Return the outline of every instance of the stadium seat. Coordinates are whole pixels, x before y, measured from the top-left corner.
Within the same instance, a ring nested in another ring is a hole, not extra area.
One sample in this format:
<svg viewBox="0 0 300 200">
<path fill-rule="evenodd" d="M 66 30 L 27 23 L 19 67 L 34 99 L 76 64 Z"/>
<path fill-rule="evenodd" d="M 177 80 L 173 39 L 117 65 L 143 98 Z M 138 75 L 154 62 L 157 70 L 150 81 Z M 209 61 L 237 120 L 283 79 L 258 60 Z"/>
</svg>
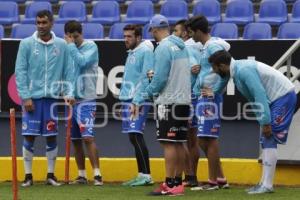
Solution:
<svg viewBox="0 0 300 200">
<path fill-rule="evenodd" d="M 125 3 L 126 0 L 115 0 L 119 3 Z"/>
<path fill-rule="evenodd" d="M 244 39 L 254 40 L 265 39 L 272 39 L 272 31 L 271 26 L 267 23 L 249 23 L 244 27 L 243 38 Z"/>
<path fill-rule="evenodd" d="M 300 37 L 300 23 L 285 23 L 281 25 L 280 26 L 278 30 L 277 37 L 280 39 L 299 39 Z"/>
<path fill-rule="evenodd" d="M 57 37 L 64 38 L 64 24 L 54 24 L 52 30 L 55 34 Z"/>
<path fill-rule="evenodd" d="M 3 1 L 7 1 L 19 3 L 23 3 L 27 0 L 0 0 L 0 2 Z"/>
<path fill-rule="evenodd" d="M 149 31 L 149 23 L 145 25 L 144 24 L 143 31 L 143 39 L 153 39 L 153 38 L 150 32 Z"/>
<path fill-rule="evenodd" d="M 188 18 L 188 9 L 187 4 L 185 1 L 181 1 L 167 0 L 161 7 L 160 14 L 165 16 L 168 20 L 170 25 L 171 24 L 174 24 L 179 20 Z"/>
<path fill-rule="evenodd" d="M 9 2 L 1 2 L 0 11 L 0 24 L 7 25 L 9 25 L 15 23 L 19 21 L 19 15 L 18 4 L 15 2 L 11 2 L 7 1 Z"/>
<path fill-rule="evenodd" d="M 279 25 L 287 21 L 287 7 L 285 1 L 281 0 L 263 0 L 260 4 L 259 12 L 259 16 L 258 17 L 257 22 L 263 22 L 268 23 L 271 25 Z"/>
<path fill-rule="evenodd" d="M 234 23 L 240 25 L 244 25 L 248 23 L 253 22 L 254 18 L 253 9 L 253 3 L 249 0 L 230 0 L 232 1 L 227 1 L 227 3 L 224 20 L 223 21 L 225 22 L 229 22 Z"/>
<path fill-rule="evenodd" d="M 57 23 L 64 23 L 70 20 L 76 20 L 80 22 L 82 22 L 86 21 L 86 12 L 85 3 L 78 1 L 69 1 L 62 4 L 59 10 L 59 18 L 54 21 Z"/>
<path fill-rule="evenodd" d="M 219 37 L 225 39 L 237 39 L 238 37 L 238 28 L 236 24 L 232 23 L 218 23 L 214 25 L 213 25 L 211 29 L 211 35 L 215 37 Z"/>
<path fill-rule="evenodd" d="M 215 0 L 209 0 L 211 1 L 203 0 L 199 0 L 195 5 L 193 9 L 193 14 L 194 16 L 198 15 L 202 15 L 206 16 L 210 24 L 214 24 L 220 22 L 221 20 L 221 10 L 219 1 Z"/>
<path fill-rule="evenodd" d="M 4 29 L 2 25 L 0 25 L 0 38 L 1 40 L 4 36 Z"/>
<path fill-rule="evenodd" d="M 119 4 L 115 1 L 99 1 L 93 6 L 92 17 L 89 21 L 94 23 L 98 23 L 110 25 L 116 22 L 119 22 L 120 20 L 120 11 Z"/>
<path fill-rule="evenodd" d="M 153 3 L 157 3 L 161 0 L 145 0 L 148 1 L 152 1 Z M 135 1 L 145 1 L 143 0 L 132 0 Z"/>
<path fill-rule="evenodd" d="M 291 17 L 290 22 L 300 22 L 300 0 L 297 0 L 293 5 Z"/>
<path fill-rule="evenodd" d="M 101 39 L 103 38 L 104 30 L 102 25 L 100 24 L 90 23 L 86 23 L 82 25 L 83 27 L 83 37 L 87 39 Z"/>
<path fill-rule="evenodd" d="M 93 0 L 61 0 L 63 1 L 67 1 L 65 2 L 72 1 L 76 1 L 87 2 L 91 2 Z"/>
<path fill-rule="evenodd" d="M 38 2 L 32 2 L 31 4 L 27 5 L 25 12 L 25 17 L 22 21 L 22 23 L 29 23 L 34 24 L 36 20 L 36 15 L 38 11 L 46 9 L 52 12 L 52 8 L 51 3 L 50 3 L 46 1 L 40 1 Z"/>
<path fill-rule="evenodd" d="M 128 5 L 128 7 L 125 22 L 128 23 L 141 24 L 145 24 L 149 22 L 154 13 L 152 1 L 135 1 L 137 0 L 133 1 Z"/>
<path fill-rule="evenodd" d="M 19 24 L 12 27 L 11 39 L 12 38 L 22 39 L 30 36 L 36 31 L 36 25 L 32 24 Z"/>
<path fill-rule="evenodd" d="M 35 1 L 40 2 L 45 1 L 53 3 L 58 3 L 59 0 L 32 0 Z"/>
<path fill-rule="evenodd" d="M 117 23 L 113 24 L 110 28 L 109 37 L 111 39 L 124 39 L 123 30 L 124 26 L 125 28 L 126 23 Z"/>
</svg>

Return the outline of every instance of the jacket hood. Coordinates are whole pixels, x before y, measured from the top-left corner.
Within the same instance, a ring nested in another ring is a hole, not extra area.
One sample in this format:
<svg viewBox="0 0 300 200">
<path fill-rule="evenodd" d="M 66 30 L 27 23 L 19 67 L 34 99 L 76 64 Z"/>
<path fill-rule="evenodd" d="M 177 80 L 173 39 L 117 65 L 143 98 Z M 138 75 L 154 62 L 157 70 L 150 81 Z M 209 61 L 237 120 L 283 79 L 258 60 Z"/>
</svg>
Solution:
<svg viewBox="0 0 300 200">
<path fill-rule="evenodd" d="M 186 39 L 185 44 L 186 46 L 190 46 L 200 51 L 203 47 L 203 45 L 199 42 L 196 43 L 193 39 L 194 38 L 191 38 L 187 40 Z"/>
<path fill-rule="evenodd" d="M 38 31 L 35 31 L 32 36 L 33 36 L 33 37 L 37 42 L 45 44 L 50 44 L 54 43 L 54 40 L 56 37 L 55 33 L 52 31 L 51 32 L 52 38 L 47 42 L 42 41 L 38 36 Z"/>
<path fill-rule="evenodd" d="M 149 48 L 149 50 L 150 48 L 152 52 L 154 50 L 154 46 L 152 42 L 150 40 L 146 40 L 142 42 L 141 45 L 143 45 Z"/>
<path fill-rule="evenodd" d="M 221 46 L 227 51 L 230 49 L 230 44 L 223 39 L 222 39 L 218 37 L 212 37 L 211 39 L 206 42 L 203 48 L 206 48 L 209 44 L 214 43 L 215 43 Z"/>
<path fill-rule="evenodd" d="M 181 49 L 184 49 L 185 48 L 185 44 L 183 40 L 180 38 L 174 35 L 171 35 L 167 37 L 167 41 L 168 40 L 174 44 Z"/>
</svg>

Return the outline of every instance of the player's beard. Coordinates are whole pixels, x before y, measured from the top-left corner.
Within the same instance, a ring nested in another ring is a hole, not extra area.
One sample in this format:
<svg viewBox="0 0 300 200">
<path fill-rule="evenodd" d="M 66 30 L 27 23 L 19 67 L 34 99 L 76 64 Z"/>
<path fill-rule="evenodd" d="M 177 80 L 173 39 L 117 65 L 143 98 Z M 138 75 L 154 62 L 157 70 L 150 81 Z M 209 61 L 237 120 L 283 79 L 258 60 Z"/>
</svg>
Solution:
<svg viewBox="0 0 300 200">
<path fill-rule="evenodd" d="M 44 29 L 40 29 L 39 31 L 38 29 L 38 33 L 39 37 L 44 37 L 50 35 L 50 31 Z"/>
<path fill-rule="evenodd" d="M 226 72 L 220 71 L 219 74 L 221 78 L 226 78 L 228 75 Z"/>
<path fill-rule="evenodd" d="M 130 44 L 129 43 L 125 43 L 125 44 L 128 50 L 129 49 L 134 50 L 132 49 L 136 48 L 137 44 L 136 40 L 135 42 L 134 42 Z"/>
</svg>

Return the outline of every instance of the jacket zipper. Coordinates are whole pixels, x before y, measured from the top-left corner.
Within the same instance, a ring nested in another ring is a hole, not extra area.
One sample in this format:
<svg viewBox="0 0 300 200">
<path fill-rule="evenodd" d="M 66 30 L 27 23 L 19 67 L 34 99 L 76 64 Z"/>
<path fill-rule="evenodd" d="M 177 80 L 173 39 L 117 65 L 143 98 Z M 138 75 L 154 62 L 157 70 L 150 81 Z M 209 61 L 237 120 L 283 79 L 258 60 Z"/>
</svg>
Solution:
<svg viewBox="0 0 300 200">
<path fill-rule="evenodd" d="M 47 74 L 48 70 L 47 72 L 48 68 L 48 60 L 47 49 L 47 45 L 45 45 L 45 61 L 46 59 L 45 68 L 45 98 L 47 95 Z"/>
</svg>

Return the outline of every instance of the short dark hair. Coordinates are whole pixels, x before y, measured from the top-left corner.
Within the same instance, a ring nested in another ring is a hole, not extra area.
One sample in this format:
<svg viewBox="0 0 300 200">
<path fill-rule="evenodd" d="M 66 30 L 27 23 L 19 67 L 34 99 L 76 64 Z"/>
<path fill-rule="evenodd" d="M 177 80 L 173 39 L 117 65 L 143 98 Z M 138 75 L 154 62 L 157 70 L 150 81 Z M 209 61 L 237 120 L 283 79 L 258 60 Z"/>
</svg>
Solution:
<svg viewBox="0 0 300 200">
<path fill-rule="evenodd" d="M 131 24 L 127 24 L 123 29 L 123 31 L 134 31 L 134 35 L 137 37 L 138 36 L 142 37 L 142 27 L 139 25 Z"/>
<path fill-rule="evenodd" d="M 204 33 L 209 33 L 209 25 L 208 21 L 206 17 L 202 15 L 197 15 L 199 16 L 195 16 L 189 19 L 186 23 L 186 27 L 188 27 L 192 30 L 195 31 L 199 30 Z"/>
<path fill-rule="evenodd" d="M 53 22 L 53 16 L 52 12 L 49 12 L 51 11 L 44 9 L 46 10 L 41 10 L 37 12 L 36 17 L 37 17 L 41 18 L 46 17 L 50 20 L 49 21 Z"/>
<path fill-rule="evenodd" d="M 230 65 L 231 60 L 232 56 L 231 55 L 228 51 L 223 50 L 219 50 L 221 51 L 218 51 L 213 54 L 209 57 L 209 63 L 217 65 L 223 64 Z"/>
<path fill-rule="evenodd" d="M 180 20 L 175 23 L 175 27 L 177 25 L 179 25 L 185 26 L 185 23 L 189 20 L 183 19 Z"/>
<path fill-rule="evenodd" d="M 64 26 L 64 32 L 67 33 L 72 33 L 77 32 L 81 34 L 82 32 L 82 25 L 80 24 L 81 23 L 75 20 L 71 20 L 67 22 L 66 23 Z"/>
</svg>

